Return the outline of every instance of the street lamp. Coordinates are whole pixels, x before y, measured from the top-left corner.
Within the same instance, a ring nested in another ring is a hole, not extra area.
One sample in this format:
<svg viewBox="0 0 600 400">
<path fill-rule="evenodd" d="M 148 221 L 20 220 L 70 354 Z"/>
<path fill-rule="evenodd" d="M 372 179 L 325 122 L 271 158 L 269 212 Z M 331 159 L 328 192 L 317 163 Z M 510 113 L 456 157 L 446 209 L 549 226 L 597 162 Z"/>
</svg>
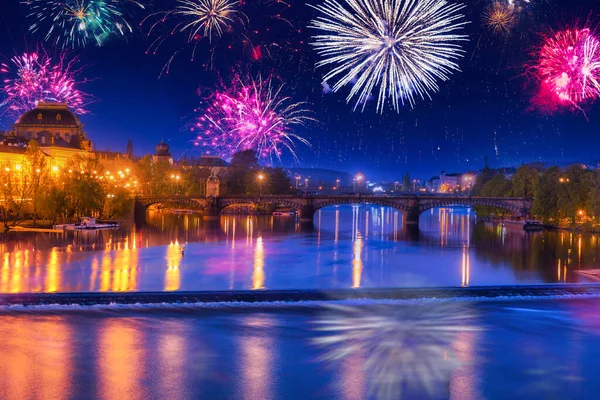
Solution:
<svg viewBox="0 0 600 400">
<path fill-rule="evenodd" d="M 357 191 L 359 195 L 360 193 L 360 183 L 364 178 L 364 176 L 363 175 L 359 173 L 356 177 L 355 180 L 357 184 Z"/>
<path fill-rule="evenodd" d="M 339 190 L 340 179 L 336 179 L 336 190 Z"/>
<path fill-rule="evenodd" d="M 258 176 L 259 184 L 259 195 L 262 196 L 262 192 L 264 176 L 261 172 Z"/>
<path fill-rule="evenodd" d="M 174 194 L 177 194 L 179 190 L 179 182 L 181 178 L 180 175 L 172 174 L 171 177 L 175 182 L 176 193 Z M 111 177 L 112 179 L 112 176 Z"/>
<path fill-rule="evenodd" d="M 301 178 L 301 176 L 297 175 L 295 176 L 296 186 L 296 190 L 298 189 L 299 185 L 299 181 Z"/>
</svg>

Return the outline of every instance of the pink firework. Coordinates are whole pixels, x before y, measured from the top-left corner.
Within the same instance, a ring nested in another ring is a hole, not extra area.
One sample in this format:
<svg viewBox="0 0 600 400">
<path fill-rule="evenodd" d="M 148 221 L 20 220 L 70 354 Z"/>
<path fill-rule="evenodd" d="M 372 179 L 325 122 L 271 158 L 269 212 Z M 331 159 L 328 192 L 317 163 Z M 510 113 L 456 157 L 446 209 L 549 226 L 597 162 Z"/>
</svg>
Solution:
<svg viewBox="0 0 600 400">
<path fill-rule="evenodd" d="M 195 145 L 211 149 L 222 157 L 228 160 L 236 151 L 251 149 L 256 150 L 260 158 L 271 163 L 275 159 L 280 161 L 283 149 L 287 149 L 296 159 L 295 148 L 296 141 L 310 146 L 308 141 L 294 132 L 293 128 L 303 125 L 312 119 L 305 107 L 305 103 L 296 103 L 282 94 L 283 86 L 274 83 L 272 79 L 263 80 L 262 78 L 244 80 L 238 76 L 229 86 L 215 92 L 208 101 L 208 106 L 202 110 L 202 114 L 191 129 L 196 133 Z"/>
<path fill-rule="evenodd" d="M 539 97 L 547 101 L 552 99 L 556 102 L 575 106 L 579 108 L 581 103 L 595 100 L 600 97 L 600 40 L 588 29 L 577 30 L 577 29 L 560 31 L 545 40 L 540 52 L 538 61 L 534 68 L 542 85 Z"/>
<path fill-rule="evenodd" d="M 68 59 L 66 55 L 62 54 L 55 60 L 43 52 L 26 53 L 12 58 L 9 63 L 0 63 L 0 72 L 6 75 L 3 81 L 2 91 L 4 95 L 0 104 L 4 109 L 4 113 L 16 117 L 33 108 L 41 101 L 52 102 L 63 102 L 68 103 L 71 109 L 78 114 L 87 114 L 86 105 L 90 104 L 90 96 L 76 88 L 78 83 L 75 79 L 75 75 L 80 71 L 75 69 L 76 59 Z"/>
</svg>

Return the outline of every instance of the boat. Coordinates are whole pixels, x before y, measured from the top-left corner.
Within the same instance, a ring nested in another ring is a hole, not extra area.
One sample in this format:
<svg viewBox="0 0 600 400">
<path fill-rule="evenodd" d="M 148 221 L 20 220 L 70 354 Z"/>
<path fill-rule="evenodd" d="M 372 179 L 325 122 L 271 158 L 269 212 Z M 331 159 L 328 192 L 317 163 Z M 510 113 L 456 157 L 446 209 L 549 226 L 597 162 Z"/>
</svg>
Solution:
<svg viewBox="0 0 600 400">
<path fill-rule="evenodd" d="M 88 230 L 111 229 L 119 229 L 119 224 L 115 222 L 105 223 L 98 223 L 95 218 L 89 217 L 82 217 L 79 224 L 62 224 L 53 226 L 54 229 L 71 230 Z"/>
<path fill-rule="evenodd" d="M 274 216 L 294 216 L 295 214 L 295 212 L 291 211 L 283 211 L 285 212 L 280 211 L 276 211 L 271 214 Z"/>
<path fill-rule="evenodd" d="M 538 221 L 526 221 L 523 226 L 524 231 L 542 231 L 546 229 L 545 225 Z"/>
<path fill-rule="evenodd" d="M 194 211 L 193 210 L 181 209 L 174 209 L 172 212 L 175 214 L 183 214 L 190 215 L 194 213 Z"/>
<path fill-rule="evenodd" d="M 538 221 L 532 220 L 504 220 L 501 226 L 508 227 L 516 227 L 524 230 L 525 231 L 541 231 L 546 229 L 546 225 Z"/>
</svg>

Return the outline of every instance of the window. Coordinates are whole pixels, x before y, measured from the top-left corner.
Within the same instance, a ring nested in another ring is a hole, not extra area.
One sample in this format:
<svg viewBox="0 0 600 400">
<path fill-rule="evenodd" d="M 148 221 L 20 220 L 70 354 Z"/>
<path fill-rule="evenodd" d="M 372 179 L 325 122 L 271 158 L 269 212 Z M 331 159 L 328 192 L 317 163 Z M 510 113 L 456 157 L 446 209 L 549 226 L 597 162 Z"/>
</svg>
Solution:
<svg viewBox="0 0 600 400">
<path fill-rule="evenodd" d="M 42 120 L 43 117 L 41 113 L 39 113 L 37 117 L 38 120 Z"/>
<path fill-rule="evenodd" d="M 63 120 L 62 119 L 62 118 L 61 114 L 57 114 L 56 116 L 56 120 L 59 121 Z"/>
</svg>

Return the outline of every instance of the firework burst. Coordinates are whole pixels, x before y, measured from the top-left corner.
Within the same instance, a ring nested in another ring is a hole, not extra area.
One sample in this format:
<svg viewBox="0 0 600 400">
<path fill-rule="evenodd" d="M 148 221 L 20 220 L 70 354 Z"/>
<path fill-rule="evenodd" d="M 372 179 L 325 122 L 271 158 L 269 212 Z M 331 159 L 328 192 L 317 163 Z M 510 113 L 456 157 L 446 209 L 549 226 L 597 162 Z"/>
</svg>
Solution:
<svg viewBox="0 0 600 400">
<path fill-rule="evenodd" d="M 323 33 L 313 37 L 313 45 L 322 59 L 316 67 L 330 67 L 330 71 L 324 75 L 324 81 L 336 81 L 332 88 L 334 92 L 349 84 L 353 84 L 347 99 L 348 103 L 356 96 L 355 109 L 362 105 L 362 110 L 373 93 L 378 87 L 377 110 L 381 112 L 388 98 L 395 110 L 399 111 L 399 104 L 407 101 L 413 107 L 416 95 L 422 99 L 439 90 L 438 80 L 447 81 L 451 73 L 460 69 L 456 62 L 464 53 L 459 44 L 466 36 L 458 33 L 466 23 L 459 11 L 465 7 L 459 4 L 452 5 L 444 0 L 344 0 L 343 4 L 333 0 L 327 0 L 322 4 L 313 7 L 321 14 L 308 26 Z"/>
<path fill-rule="evenodd" d="M 43 101 L 52 102 L 63 102 L 68 103 L 71 109 L 78 114 L 87 114 L 86 106 L 90 103 L 91 99 L 89 95 L 77 89 L 78 82 L 75 77 L 79 71 L 75 66 L 77 59 L 70 59 L 63 53 L 54 60 L 44 52 L 39 52 L 27 53 L 13 57 L 9 62 L 0 64 L 0 72 L 5 74 L 2 90 L 4 98 L 0 104 L 8 115 L 16 117 L 27 111 L 36 107 L 38 103 Z"/>
<path fill-rule="evenodd" d="M 191 21 L 183 24 L 180 31 L 189 31 L 189 40 L 193 40 L 200 32 L 212 42 L 213 35 L 220 37 L 225 29 L 231 24 L 235 22 L 235 17 L 239 12 L 237 8 L 238 0 L 179 0 L 178 10 L 174 14 L 192 18 Z"/>
<path fill-rule="evenodd" d="M 256 79 L 249 79 L 245 81 L 238 76 L 229 86 L 215 92 L 208 102 L 208 107 L 202 110 L 203 114 L 198 119 L 191 130 L 197 133 L 194 145 L 209 148 L 227 160 L 237 151 L 251 149 L 255 149 L 261 159 L 271 162 L 280 159 L 283 149 L 287 149 L 296 159 L 294 148 L 296 141 L 310 146 L 308 141 L 292 131 L 295 126 L 301 126 L 312 119 L 309 115 L 304 103 L 294 103 L 291 98 L 283 95 L 283 85 L 279 85 L 271 79 L 263 80 L 260 76 Z"/>
<path fill-rule="evenodd" d="M 142 2 L 135 0 L 21 0 L 22 4 L 28 5 L 30 10 L 28 17 L 34 21 L 30 26 L 29 30 L 33 33 L 41 32 L 45 34 L 45 40 L 63 48 L 69 47 L 73 48 L 86 46 L 91 42 L 101 46 L 110 35 L 117 34 L 123 36 L 134 31 L 126 18 L 124 9 L 131 5 L 142 9 L 146 8 Z"/>
<path fill-rule="evenodd" d="M 508 34 L 515 23 L 514 8 L 509 5 L 499 2 L 495 2 L 485 10 L 484 14 L 485 22 L 488 28 L 495 33 L 502 34 Z"/>
<path fill-rule="evenodd" d="M 571 29 L 559 31 L 546 38 L 541 48 L 538 59 L 533 69 L 539 82 L 543 86 L 541 90 L 549 91 L 552 95 L 553 100 L 562 103 L 567 103 L 577 107 L 583 102 L 597 100 L 600 96 L 600 40 L 588 29 Z"/>
<path fill-rule="evenodd" d="M 156 54 L 167 40 L 179 33 L 185 34 L 185 39 L 179 49 L 173 53 L 161 71 L 161 75 L 169 72 L 173 60 L 186 49 L 191 48 L 191 62 L 195 59 L 198 46 L 202 43 L 204 38 L 208 38 L 209 43 L 212 43 L 222 36 L 224 32 L 231 30 L 234 25 L 238 24 L 243 25 L 245 16 L 239 9 L 239 0 L 177 0 L 177 7 L 173 10 L 156 12 L 150 15 L 143 20 L 140 26 L 149 25 L 147 36 L 156 36 L 146 53 Z"/>
<path fill-rule="evenodd" d="M 459 360 L 453 355 L 452 346 L 457 334 L 478 330 L 472 323 L 474 317 L 469 308 L 449 303 L 431 303 L 419 305 L 403 306 L 382 304 L 356 307 L 333 305 L 327 307 L 327 311 L 317 321 L 317 330 L 325 334 L 313 340 L 315 344 L 327 348 L 324 359 L 332 362 L 355 356 L 357 360 L 363 359 L 363 368 L 368 376 L 370 384 L 370 398 L 384 399 L 419 398 L 432 398 L 447 387 L 450 373 L 459 365 Z M 420 396 L 412 396 L 414 391 L 418 391 Z"/>
</svg>

